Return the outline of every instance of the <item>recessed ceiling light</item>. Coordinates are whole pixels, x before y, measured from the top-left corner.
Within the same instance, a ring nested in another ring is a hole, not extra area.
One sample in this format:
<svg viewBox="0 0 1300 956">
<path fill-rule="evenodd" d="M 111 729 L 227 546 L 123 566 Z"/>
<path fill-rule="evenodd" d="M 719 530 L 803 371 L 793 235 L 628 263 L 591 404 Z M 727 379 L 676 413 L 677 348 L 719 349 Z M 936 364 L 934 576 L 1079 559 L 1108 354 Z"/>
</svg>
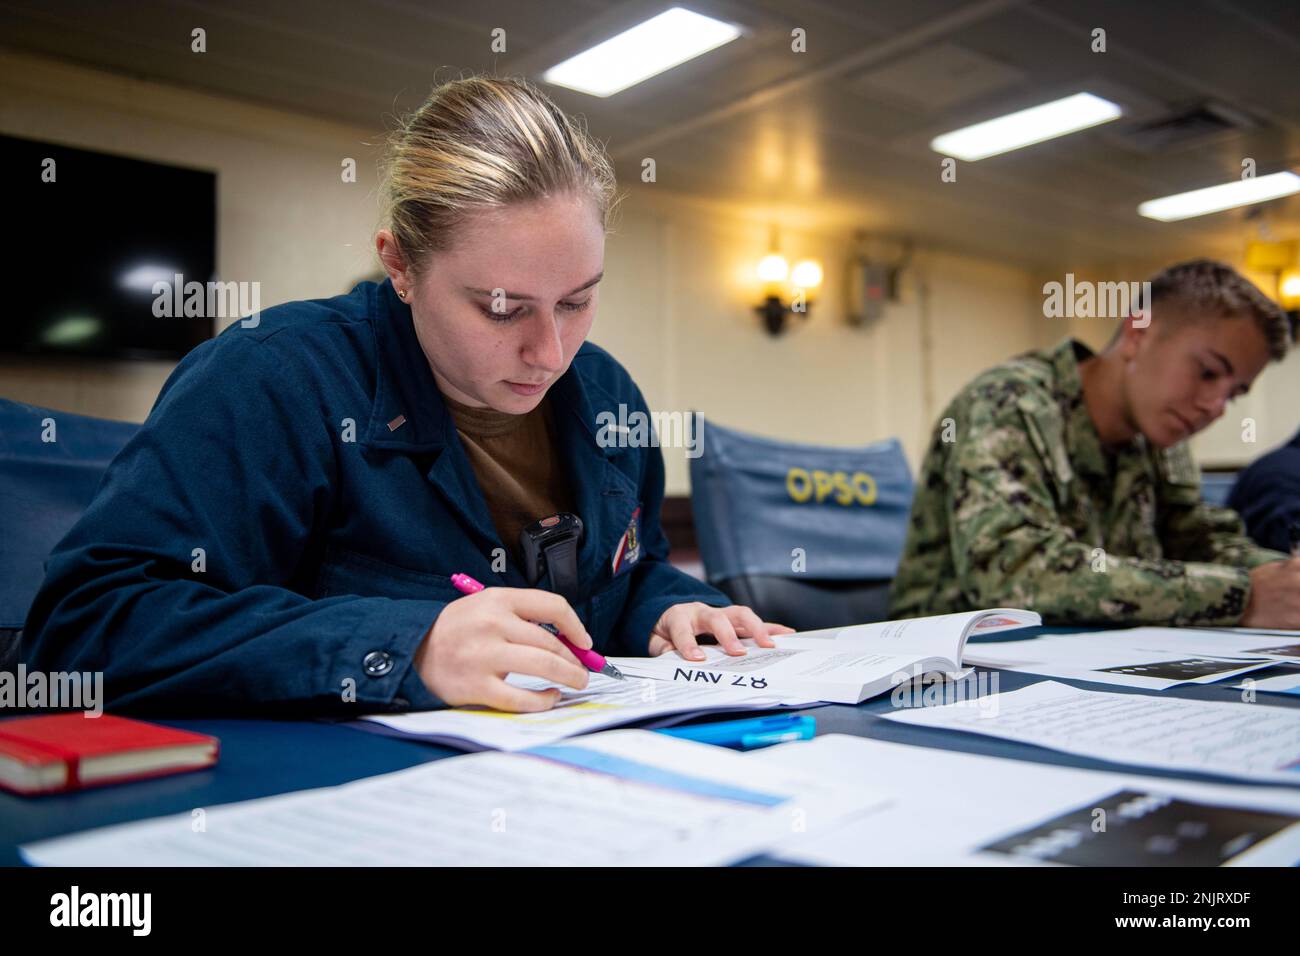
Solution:
<svg viewBox="0 0 1300 956">
<path fill-rule="evenodd" d="M 966 127 L 935 137 L 929 144 L 934 151 L 966 161 L 973 161 L 1004 153 L 1114 120 L 1121 115 L 1121 108 L 1116 104 L 1089 93 L 1083 92 Z"/>
<path fill-rule="evenodd" d="M 1185 219 L 1273 199 L 1300 192 L 1300 177 L 1290 171 L 1237 180 L 1214 186 L 1168 196 L 1143 202 L 1138 207 L 1139 214 L 1145 217 L 1167 222 Z"/>
<path fill-rule="evenodd" d="M 674 7 L 548 69 L 542 76 L 546 82 L 602 97 L 612 95 L 735 39 L 742 32 L 735 26 L 680 7 Z"/>
</svg>

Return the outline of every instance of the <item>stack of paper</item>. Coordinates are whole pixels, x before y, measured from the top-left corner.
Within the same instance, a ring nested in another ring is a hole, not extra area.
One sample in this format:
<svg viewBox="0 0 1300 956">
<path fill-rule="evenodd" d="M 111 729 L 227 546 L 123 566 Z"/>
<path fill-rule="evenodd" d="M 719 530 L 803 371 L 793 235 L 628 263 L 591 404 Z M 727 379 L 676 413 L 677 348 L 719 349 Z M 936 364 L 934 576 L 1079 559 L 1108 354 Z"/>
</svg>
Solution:
<svg viewBox="0 0 1300 956">
<path fill-rule="evenodd" d="M 1200 783 L 1066 768 L 830 734 L 811 741 L 755 751 L 746 759 L 805 773 L 833 773 L 850 785 L 886 782 L 891 801 L 824 832 L 789 838 L 768 852 L 787 861 L 828 865 L 1018 865 L 1063 864 L 1117 866 L 1293 865 L 1300 860 L 1300 790 Z"/>
<path fill-rule="evenodd" d="M 516 753 L 484 753 L 454 757 L 340 786 L 211 808 L 199 823 L 190 812 L 21 846 L 23 857 L 33 864 L 71 866 L 303 865 L 719 865 L 754 855 L 792 832 L 829 827 L 878 805 L 883 798 L 869 788 L 749 761 L 741 754 L 652 732 L 625 729 Z"/>
<path fill-rule="evenodd" d="M 1282 666 L 1263 672 L 1259 675 L 1250 675 L 1235 686 L 1242 689 L 1250 689 L 1259 692 L 1300 695 L 1300 668 L 1293 665 L 1288 667 Z"/>
<path fill-rule="evenodd" d="M 965 661 L 982 666 L 1117 685 L 1159 689 L 1190 683 L 1212 683 L 1273 666 L 1277 661 L 1296 660 L 1300 646 L 1286 646 L 1257 634 L 1234 634 L 1230 632 L 1156 627 L 1046 635 L 1027 640 L 969 644 L 965 651 Z"/>
<path fill-rule="evenodd" d="M 1300 784 L 1300 711 L 1258 703 L 1207 702 L 1145 695 L 1081 690 L 1055 681 L 1044 681 L 1019 690 L 998 694 L 991 702 L 981 698 L 979 708 L 966 703 L 908 709 L 883 715 L 885 719 L 914 725 L 950 729 L 1013 740 L 1083 756 L 1120 763 L 1206 773 L 1256 780 Z"/>
</svg>

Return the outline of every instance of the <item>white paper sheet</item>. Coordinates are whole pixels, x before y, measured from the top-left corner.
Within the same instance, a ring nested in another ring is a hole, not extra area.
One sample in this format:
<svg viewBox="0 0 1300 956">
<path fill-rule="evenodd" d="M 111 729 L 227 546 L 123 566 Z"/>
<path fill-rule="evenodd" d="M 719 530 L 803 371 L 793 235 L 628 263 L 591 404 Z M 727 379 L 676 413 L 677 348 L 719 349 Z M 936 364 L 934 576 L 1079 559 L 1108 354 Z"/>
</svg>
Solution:
<svg viewBox="0 0 1300 956">
<path fill-rule="evenodd" d="M 1231 627 L 1227 628 L 1210 628 L 1204 629 L 1224 633 L 1267 635 L 1276 635 L 1284 637 L 1289 637 L 1295 640 L 1300 640 L 1300 630 L 1289 629 L 1256 628 L 1246 627 Z"/>
<path fill-rule="evenodd" d="M 846 783 L 889 789 L 892 801 L 822 833 L 791 836 L 768 852 L 789 861 L 827 865 L 1021 865 L 1035 861 L 979 851 L 982 846 L 1074 808 L 1091 806 L 1109 794 L 1126 789 L 1175 796 L 1189 801 L 1300 815 L 1300 792 L 1283 788 L 1195 783 L 1133 774 L 1114 774 L 946 751 L 841 735 L 825 735 L 812 740 L 753 752 L 745 759 L 812 774 L 833 773 Z M 1292 827 L 1238 856 L 1229 865 L 1291 865 L 1300 860 L 1300 828 Z"/>
<path fill-rule="evenodd" d="M 1288 659 L 1280 654 L 1264 652 L 1283 649 L 1258 635 L 1240 635 L 1194 629 L 1142 627 L 1129 629 L 1045 635 L 1026 640 L 968 644 L 964 660 L 982 666 L 1124 686 L 1162 689 L 1187 683 L 1214 683 L 1270 666 L 1274 661 Z"/>
<path fill-rule="evenodd" d="M 1300 643 L 1300 633 L 1249 631 L 1237 629 L 1175 628 L 1169 627 L 1143 626 L 1131 628 L 1043 635 L 1026 640 L 975 643 L 968 646 L 969 655 L 992 660 L 1026 660 L 1039 661 L 1053 659 L 1061 653 L 1123 654 L 1127 652 L 1146 652 L 1198 654 L 1226 657 L 1272 657 L 1282 661 L 1299 659 L 1300 655 L 1280 651 L 1289 644 L 1288 633 Z M 1265 653 L 1272 648 L 1276 653 Z"/>
<path fill-rule="evenodd" d="M 1285 694 L 1300 694 L 1300 669 L 1266 677 L 1249 677 L 1233 686 L 1244 689 L 1249 687 L 1256 691 Z"/>
<path fill-rule="evenodd" d="M 1300 711 L 1261 703 L 1208 702 L 1146 695 L 1081 690 L 1053 681 L 1043 681 L 1022 689 L 998 694 L 995 707 L 959 704 L 895 711 L 882 716 L 896 722 L 963 731 L 1024 742 L 1065 752 L 1127 764 L 1202 772 L 1258 780 L 1300 784 Z"/>
<path fill-rule="evenodd" d="M 877 806 L 884 798 L 867 788 L 747 761 L 740 753 L 646 731 L 624 730 L 595 735 L 525 753 L 484 753 L 454 757 L 349 784 L 207 809 L 199 831 L 190 812 L 21 846 L 23 857 L 34 864 L 78 866 L 303 865 L 717 865 L 750 856 L 798 828 L 812 832 Z"/>
</svg>

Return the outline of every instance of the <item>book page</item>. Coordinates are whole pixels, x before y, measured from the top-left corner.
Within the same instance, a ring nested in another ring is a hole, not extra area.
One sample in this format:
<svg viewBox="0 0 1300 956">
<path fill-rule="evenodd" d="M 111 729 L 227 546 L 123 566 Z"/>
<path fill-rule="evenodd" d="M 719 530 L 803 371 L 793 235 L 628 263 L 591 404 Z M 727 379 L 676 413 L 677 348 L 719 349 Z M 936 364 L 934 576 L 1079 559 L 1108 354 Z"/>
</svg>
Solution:
<svg viewBox="0 0 1300 956">
<path fill-rule="evenodd" d="M 673 649 L 656 658 L 613 658 L 617 667 L 629 676 L 650 677 L 665 681 L 785 696 L 809 697 L 828 702 L 853 703 L 913 678 L 919 665 L 925 665 L 920 656 L 877 653 L 853 641 L 829 642 L 792 635 L 775 636 L 776 648 L 761 648 L 750 639 L 741 640 L 749 653 L 734 657 L 715 645 L 701 645 L 707 657 L 702 661 L 688 661 Z M 947 665 L 930 659 L 934 669 Z"/>
<path fill-rule="evenodd" d="M 812 631 L 798 632 L 787 637 L 838 643 L 848 642 L 878 653 L 947 660 L 955 670 L 963 665 L 962 650 L 968 634 L 985 634 L 1041 624 L 1041 618 L 1036 613 L 1015 609 L 1000 608 L 873 623 Z"/>
</svg>

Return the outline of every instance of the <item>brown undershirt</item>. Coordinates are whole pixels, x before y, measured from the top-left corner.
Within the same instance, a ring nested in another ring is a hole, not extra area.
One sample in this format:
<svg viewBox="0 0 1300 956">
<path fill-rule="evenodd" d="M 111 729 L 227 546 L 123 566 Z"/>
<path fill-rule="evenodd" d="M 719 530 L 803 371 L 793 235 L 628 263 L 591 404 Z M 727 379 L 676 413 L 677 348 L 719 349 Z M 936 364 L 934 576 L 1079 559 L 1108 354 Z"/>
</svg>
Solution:
<svg viewBox="0 0 1300 956">
<path fill-rule="evenodd" d="M 517 567 L 522 567 L 518 541 L 521 528 L 537 520 L 557 512 L 573 510 L 567 475 L 559 455 L 554 413 L 548 395 L 529 413 L 517 415 L 488 408 L 476 408 L 454 401 L 444 394 L 443 398 L 482 490 L 494 525 Z"/>
</svg>

